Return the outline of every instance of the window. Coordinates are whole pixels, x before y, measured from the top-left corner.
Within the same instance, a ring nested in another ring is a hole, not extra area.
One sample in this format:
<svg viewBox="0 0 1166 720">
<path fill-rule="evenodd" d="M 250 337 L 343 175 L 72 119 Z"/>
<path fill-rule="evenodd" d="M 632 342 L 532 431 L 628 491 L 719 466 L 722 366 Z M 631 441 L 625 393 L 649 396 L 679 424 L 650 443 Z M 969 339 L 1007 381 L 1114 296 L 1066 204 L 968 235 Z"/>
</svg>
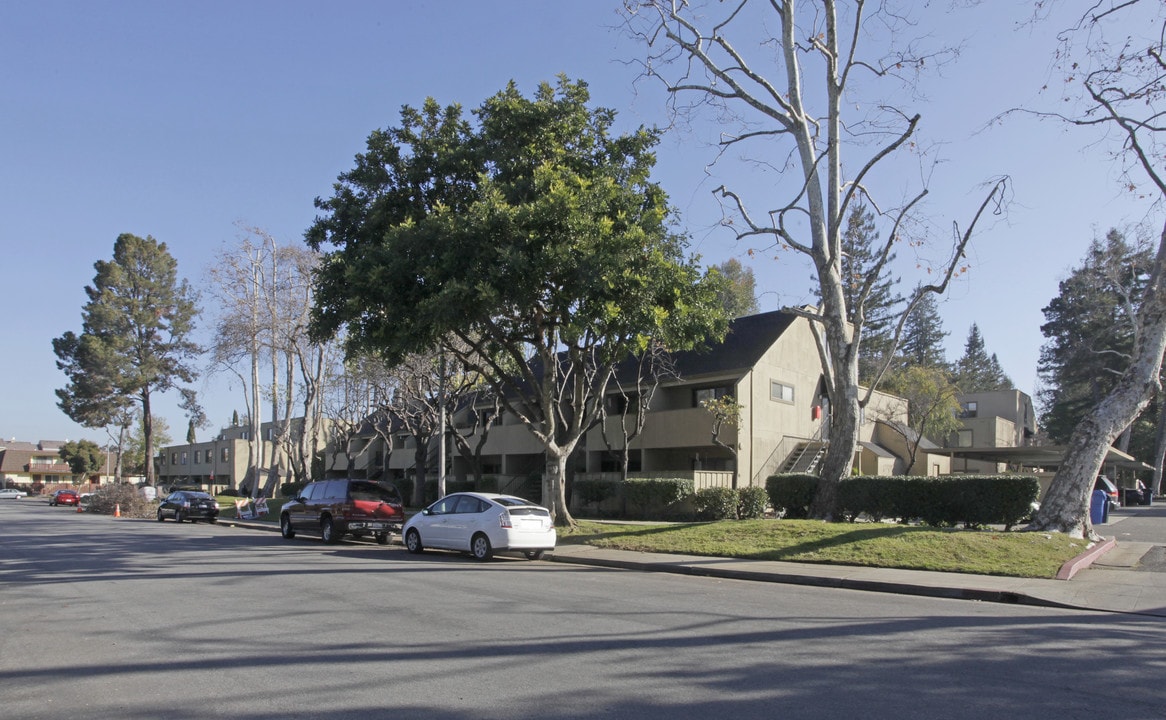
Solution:
<svg viewBox="0 0 1166 720">
<path fill-rule="evenodd" d="M 221 448 L 220 459 L 221 462 L 229 462 L 230 456 L 229 454 L 230 452 L 229 448 Z"/>
<path fill-rule="evenodd" d="M 185 465 L 187 464 L 188 456 L 187 451 L 186 453 L 185 451 L 181 453 L 181 465 Z"/>
<path fill-rule="evenodd" d="M 957 447 L 973 447 L 973 441 L 972 430 L 968 429 L 962 429 L 957 431 Z"/>
<path fill-rule="evenodd" d="M 978 404 L 975 400 L 961 403 L 961 411 L 960 418 L 973 418 L 977 417 L 978 408 Z"/>
<path fill-rule="evenodd" d="M 702 388 L 693 390 L 693 407 L 701 407 L 704 402 L 715 400 L 732 394 L 732 388 L 728 386 L 723 386 L 719 387 Z"/>
<path fill-rule="evenodd" d="M 178 459 L 177 454 L 176 452 L 172 452 L 171 457 L 171 465 L 177 465 L 178 463 Z"/>
<path fill-rule="evenodd" d="M 770 394 L 772 401 L 781 402 L 792 404 L 794 401 L 794 387 L 777 381 L 771 381 Z"/>
</svg>

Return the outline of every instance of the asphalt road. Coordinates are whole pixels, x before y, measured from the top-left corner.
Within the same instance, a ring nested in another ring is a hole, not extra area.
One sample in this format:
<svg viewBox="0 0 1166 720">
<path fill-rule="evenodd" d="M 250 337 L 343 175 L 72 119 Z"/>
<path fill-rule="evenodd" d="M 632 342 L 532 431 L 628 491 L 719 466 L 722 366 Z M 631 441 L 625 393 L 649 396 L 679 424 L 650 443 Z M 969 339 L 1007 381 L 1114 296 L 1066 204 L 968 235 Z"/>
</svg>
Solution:
<svg viewBox="0 0 1166 720">
<path fill-rule="evenodd" d="M 209 525 L 108 518 L 23 501 L 0 503 L 0 714 L 5 718 L 234 718 L 413 718 L 420 719 L 631 718 L 658 720 L 761 718 L 1165 718 L 1166 624 L 1152 618 L 601 569 L 504 558 L 484 565 L 453 554 L 408 555 L 401 547 L 359 543 L 327 547 L 312 537 L 286 541 L 272 533 Z"/>
</svg>

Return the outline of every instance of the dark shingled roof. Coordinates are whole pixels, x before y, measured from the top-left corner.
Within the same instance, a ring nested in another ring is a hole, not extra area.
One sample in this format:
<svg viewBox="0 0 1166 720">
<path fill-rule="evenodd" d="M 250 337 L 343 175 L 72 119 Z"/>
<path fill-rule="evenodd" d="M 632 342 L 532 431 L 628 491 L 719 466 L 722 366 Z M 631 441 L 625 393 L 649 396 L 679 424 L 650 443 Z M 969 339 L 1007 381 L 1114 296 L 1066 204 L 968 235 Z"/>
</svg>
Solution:
<svg viewBox="0 0 1166 720">
<path fill-rule="evenodd" d="M 724 373 L 738 371 L 743 372 L 753 367 L 793 322 L 797 316 L 781 310 L 741 317 L 731 321 L 727 335 L 722 343 L 702 349 L 675 353 L 673 357 L 676 369 L 681 378 Z"/>
</svg>

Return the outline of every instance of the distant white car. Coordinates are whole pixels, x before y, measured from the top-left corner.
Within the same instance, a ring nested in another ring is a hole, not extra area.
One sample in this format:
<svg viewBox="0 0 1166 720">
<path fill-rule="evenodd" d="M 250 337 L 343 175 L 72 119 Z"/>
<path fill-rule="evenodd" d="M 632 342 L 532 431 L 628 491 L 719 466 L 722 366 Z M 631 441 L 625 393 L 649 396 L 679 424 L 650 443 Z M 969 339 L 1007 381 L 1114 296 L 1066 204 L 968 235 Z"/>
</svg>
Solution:
<svg viewBox="0 0 1166 720">
<path fill-rule="evenodd" d="M 27 496 L 26 492 L 13 488 L 0 489 L 0 499 L 20 499 Z"/>
<path fill-rule="evenodd" d="M 450 494 L 427 507 L 407 521 L 402 530 L 405 546 L 411 553 L 419 553 L 429 548 L 469 552 L 478 560 L 489 560 L 495 551 L 520 551 L 529 559 L 536 560 L 555 548 L 556 534 L 549 511 L 545 508 L 518 497 L 491 493 L 465 492 Z"/>
</svg>

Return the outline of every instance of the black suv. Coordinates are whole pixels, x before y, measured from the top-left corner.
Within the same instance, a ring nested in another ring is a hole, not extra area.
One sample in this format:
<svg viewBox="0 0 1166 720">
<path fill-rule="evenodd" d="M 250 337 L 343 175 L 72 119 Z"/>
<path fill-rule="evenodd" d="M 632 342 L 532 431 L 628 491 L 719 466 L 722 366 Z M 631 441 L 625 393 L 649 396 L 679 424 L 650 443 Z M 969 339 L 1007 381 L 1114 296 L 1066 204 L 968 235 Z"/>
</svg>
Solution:
<svg viewBox="0 0 1166 720">
<path fill-rule="evenodd" d="M 400 494 L 393 485 L 355 479 L 336 479 L 310 482 L 298 496 L 283 505 L 280 516 L 280 528 L 284 538 L 291 539 L 300 531 L 319 533 L 325 543 L 335 543 L 348 534 L 359 536 L 373 535 L 379 544 L 388 544 L 391 531 L 399 532 L 404 522 L 404 510 Z"/>
</svg>

